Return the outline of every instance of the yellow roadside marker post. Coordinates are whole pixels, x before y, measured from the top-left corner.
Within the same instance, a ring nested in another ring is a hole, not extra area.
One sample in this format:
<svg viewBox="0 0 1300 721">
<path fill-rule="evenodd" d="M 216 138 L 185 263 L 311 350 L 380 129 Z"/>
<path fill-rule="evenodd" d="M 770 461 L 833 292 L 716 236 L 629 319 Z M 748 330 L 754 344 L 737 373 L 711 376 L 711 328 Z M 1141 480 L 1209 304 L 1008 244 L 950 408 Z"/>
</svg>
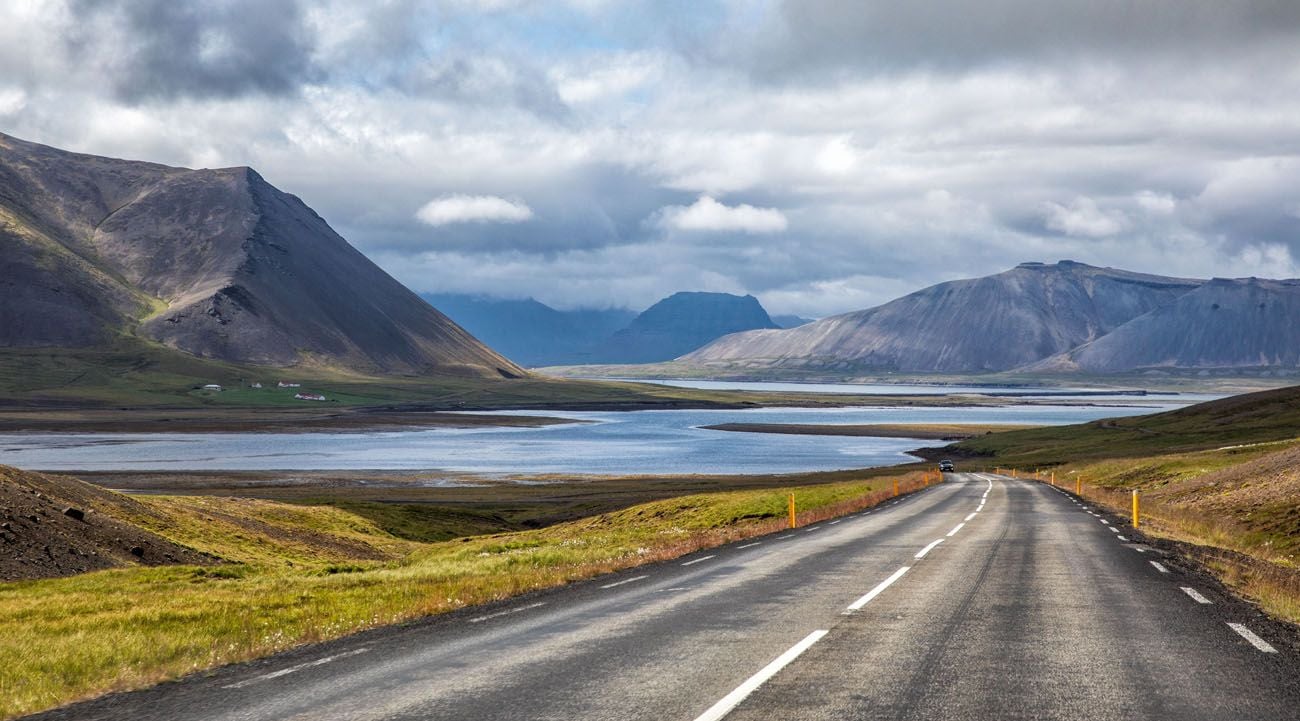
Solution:
<svg viewBox="0 0 1300 721">
<path fill-rule="evenodd" d="M 1082 477 L 1077 475 L 1076 480 L 1076 495 L 1082 496 Z"/>
<path fill-rule="evenodd" d="M 1139 507 L 1139 492 L 1135 488 L 1132 492 L 1132 524 L 1135 529 L 1139 527 L 1140 520 Z"/>
<path fill-rule="evenodd" d="M 1051 473 L 1051 484 L 1056 487 L 1056 478 L 1055 473 L 1053 470 Z"/>
<path fill-rule="evenodd" d="M 790 492 L 788 502 L 789 528 L 796 528 L 796 514 L 795 497 L 793 493 Z"/>
<path fill-rule="evenodd" d="M 894 479 L 893 484 L 893 494 L 896 498 L 899 494 L 899 483 L 897 479 Z"/>
</svg>

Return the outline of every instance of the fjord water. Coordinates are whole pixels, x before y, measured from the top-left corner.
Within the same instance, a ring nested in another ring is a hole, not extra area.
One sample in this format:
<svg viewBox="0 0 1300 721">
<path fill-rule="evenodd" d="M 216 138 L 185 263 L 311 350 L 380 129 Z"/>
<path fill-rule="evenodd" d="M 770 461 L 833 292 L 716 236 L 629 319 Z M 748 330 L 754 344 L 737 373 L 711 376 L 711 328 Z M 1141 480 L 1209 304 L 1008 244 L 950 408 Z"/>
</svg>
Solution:
<svg viewBox="0 0 1300 721">
<path fill-rule="evenodd" d="M 704 430 L 700 426 L 733 422 L 852 424 L 885 423 L 969 423 L 1064 424 L 1164 410 L 1187 402 L 1185 395 L 1087 400 L 1121 405 L 1066 405 L 918 408 L 769 408 L 746 410 L 660 410 L 621 412 L 584 412 L 520 411 L 516 414 L 561 417 L 584 422 L 539 428 L 445 428 L 366 432 L 271 433 L 0 434 L 0 463 L 36 470 L 126 471 L 131 470 L 213 471 L 218 470 L 436 470 L 507 475 L 551 474 L 717 474 L 770 473 L 857 468 L 904 463 L 915 460 L 907 450 L 942 444 L 933 440 L 765 434 Z M 952 390 L 934 386 L 934 393 Z"/>
</svg>

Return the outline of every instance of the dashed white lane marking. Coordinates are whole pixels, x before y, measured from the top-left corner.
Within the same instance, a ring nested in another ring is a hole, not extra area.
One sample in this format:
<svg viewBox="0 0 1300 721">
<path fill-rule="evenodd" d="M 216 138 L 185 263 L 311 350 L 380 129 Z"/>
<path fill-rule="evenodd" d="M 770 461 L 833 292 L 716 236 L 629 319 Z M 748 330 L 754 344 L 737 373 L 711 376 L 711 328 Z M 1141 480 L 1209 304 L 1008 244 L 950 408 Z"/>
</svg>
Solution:
<svg viewBox="0 0 1300 721">
<path fill-rule="evenodd" d="M 235 683 L 226 685 L 222 688 L 235 689 L 291 674 L 301 670 L 326 664 L 336 660 L 369 652 L 370 648 L 361 648 L 293 666 L 288 668 L 273 672 Z"/>
<path fill-rule="evenodd" d="M 688 566 L 712 559 L 716 557 L 716 555 L 710 555 L 699 558 L 679 564 L 683 566 Z"/>
<path fill-rule="evenodd" d="M 662 593 L 665 592 L 672 592 L 685 591 L 690 590 L 690 587 L 671 587 L 669 588 L 660 589 L 658 592 Z"/>
<path fill-rule="evenodd" d="M 753 547 L 761 544 L 761 542 L 754 542 L 746 544 L 737 547 L 737 550 L 742 549 Z"/>
<path fill-rule="evenodd" d="M 952 537 L 964 527 L 965 523 L 960 523 L 949 532 L 947 533 L 947 537 Z"/>
<path fill-rule="evenodd" d="M 545 605 L 545 602 L 538 602 L 533 604 L 511 609 L 501 611 L 470 619 L 469 623 L 479 623 L 488 620 L 532 609 Z"/>
<path fill-rule="evenodd" d="M 970 521 L 977 515 L 978 511 L 977 511 L 968 515 L 964 520 L 964 522 L 968 522 Z"/>
<path fill-rule="evenodd" d="M 828 525 L 835 525 L 841 522 L 842 518 L 838 520 L 832 521 L 827 524 Z"/>
<path fill-rule="evenodd" d="M 1208 605 L 1212 603 L 1209 599 L 1204 596 L 1195 589 L 1191 587 L 1180 587 L 1182 591 L 1198 603 Z"/>
<path fill-rule="evenodd" d="M 1170 572 L 1164 565 L 1156 561 L 1150 561 L 1151 565 L 1157 569 L 1161 573 L 1166 574 Z"/>
<path fill-rule="evenodd" d="M 1122 535 L 1117 535 L 1117 539 L 1123 542 L 1128 542 L 1129 540 L 1128 538 Z"/>
<path fill-rule="evenodd" d="M 1113 526 L 1108 526 L 1109 530 L 1114 533 L 1118 534 L 1119 533 L 1119 529 Z"/>
<path fill-rule="evenodd" d="M 919 551 L 914 557 L 916 559 L 920 559 L 924 557 L 945 539 L 941 538 L 932 542 Z"/>
<path fill-rule="evenodd" d="M 856 611 L 860 609 L 885 590 L 911 569 L 905 565 L 870 591 L 852 603 L 848 608 L 848 612 Z"/>
<path fill-rule="evenodd" d="M 804 532 L 811 532 L 819 530 L 821 530 L 821 526 L 816 526 L 812 527 L 806 528 Z"/>
<path fill-rule="evenodd" d="M 742 701 L 783 668 L 794 660 L 828 633 L 828 630 L 816 630 L 779 656 L 695 719 L 695 721 L 720 721 Z"/>
<path fill-rule="evenodd" d="M 639 576 L 611 583 L 600 586 L 601 589 L 608 589 L 648 578 L 648 574 Z"/>
<path fill-rule="evenodd" d="M 1242 624 L 1228 622 L 1228 626 L 1259 650 L 1265 653 L 1277 653 L 1276 649 Z"/>
</svg>

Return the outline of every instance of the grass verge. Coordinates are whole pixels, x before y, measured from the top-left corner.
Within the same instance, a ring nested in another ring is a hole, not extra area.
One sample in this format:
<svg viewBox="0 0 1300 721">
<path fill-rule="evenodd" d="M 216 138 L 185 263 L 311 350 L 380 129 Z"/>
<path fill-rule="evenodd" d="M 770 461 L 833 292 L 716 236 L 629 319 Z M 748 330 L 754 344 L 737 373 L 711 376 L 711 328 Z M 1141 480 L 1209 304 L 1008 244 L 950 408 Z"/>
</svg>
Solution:
<svg viewBox="0 0 1300 721">
<path fill-rule="evenodd" d="M 179 543 L 222 556 L 233 563 L 215 567 L 123 568 L 63 578 L 0 584 L 0 717 L 9 718 L 108 692 L 141 687 L 211 667 L 256 658 L 300 645 L 567 583 L 778 530 L 784 525 L 788 493 L 794 493 L 802 525 L 872 506 L 892 496 L 893 478 L 876 477 L 822 485 L 689 495 L 644 504 L 536 530 L 426 544 L 396 537 L 370 519 L 340 508 L 291 506 L 274 502 L 204 497 L 153 497 L 140 500 L 147 508 L 133 510 L 135 522 Z M 922 488 L 926 476 L 914 472 L 898 479 L 904 492 Z"/>
</svg>

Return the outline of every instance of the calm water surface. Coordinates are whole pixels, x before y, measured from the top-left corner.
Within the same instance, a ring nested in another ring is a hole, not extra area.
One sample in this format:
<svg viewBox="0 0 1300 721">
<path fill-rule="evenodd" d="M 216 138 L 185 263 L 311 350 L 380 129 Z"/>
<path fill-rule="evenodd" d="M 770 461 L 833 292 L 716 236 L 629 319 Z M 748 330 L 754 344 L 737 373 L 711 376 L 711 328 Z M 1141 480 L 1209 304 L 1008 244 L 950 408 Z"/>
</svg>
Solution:
<svg viewBox="0 0 1300 721">
<path fill-rule="evenodd" d="M 0 434 L 0 463 L 36 470 L 439 470 L 507 475 L 551 473 L 632 474 L 669 473 L 766 473 L 857 468 L 915 461 L 906 450 L 939 443 L 925 440 L 739 433 L 704 430 L 698 426 L 729 422 L 804 423 L 984 423 L 1061 424 L 1159 411 L 1184 404 L 1186 395 L 1115 399 L 1128 406 L 1015 406 L 995 408 L 875 408 L 712 410 L 667 410 L 620 412 L 514 412 L 518 415 L 541 415 L 589 421 L 537 429 L 438 429 L 348 433 L 92 434 Z M 714 385 L 775 390 L 761 383 Z M 952 392 L 952 388 L 915 386 L 912 391 Z M 900 392 L 893 385 L 885 393 Z"/>
</svg>

